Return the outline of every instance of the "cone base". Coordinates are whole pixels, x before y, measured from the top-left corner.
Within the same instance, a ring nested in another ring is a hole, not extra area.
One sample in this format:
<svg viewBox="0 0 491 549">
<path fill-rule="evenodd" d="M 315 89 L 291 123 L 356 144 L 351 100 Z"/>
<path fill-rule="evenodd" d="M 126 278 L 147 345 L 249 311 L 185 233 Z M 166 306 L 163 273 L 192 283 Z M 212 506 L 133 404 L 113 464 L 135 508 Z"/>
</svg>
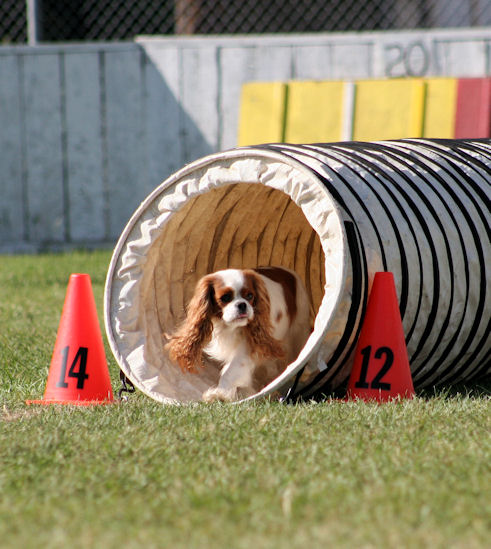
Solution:
<svg viewBox="0 0 491 549">
<path fill-rule="evenodd" d="M 39 404 L 42 405 L 67 405 L 84 406 L 105 405 L 114 404 L 115 400 L 55 400 L 51 399 L 51 400 L 42 399 L 40 400 L 27 400 L 25 401 L 27 405 Z"/>
<path fill-rule="evenodd" d="M 382 403 L 398 401 L 414 399 L 416 393 L 407 393 L 402 393 L 395 395 L 382 396 L 366 395 L 348 395 L 341 401 L 348 402 L 358 401 L 371 402 Z"/>
<path fill-rule="evenodd" d="M 329 398 L 328 400 L 332 402 L 342 402 L 344 403 L 362 401 L 368 403 L 376 403 L 380 404 L 408 400 L 415 398 L 415 393 L 408 393 L 406 394 L 399 394 L 394 396 L 390 396 L 385 398 L 380 398 L 372 396 L 348 395 L 342 398 Z"/>
</svg>

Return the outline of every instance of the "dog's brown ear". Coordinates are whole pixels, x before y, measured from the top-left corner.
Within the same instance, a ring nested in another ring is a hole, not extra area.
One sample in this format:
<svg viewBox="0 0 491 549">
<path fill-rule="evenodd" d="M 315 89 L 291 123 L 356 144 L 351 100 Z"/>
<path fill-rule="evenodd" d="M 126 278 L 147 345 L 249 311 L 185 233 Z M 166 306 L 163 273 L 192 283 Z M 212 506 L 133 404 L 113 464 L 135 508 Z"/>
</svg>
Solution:
<svg viewBox="0 0 491 549">
<path fill-rule="evenodd" d="M 272 336 L 273 331 L 270 316 L 270 299 L 265 285 L 260 275 L 251 270 L 245 270 L 245 274 L 254 289 L 254 301 L 253 305 L 254 311 L 254 317 L 247 326 L 246 332 L 250 348 L 252 353 L 260 358 L 281 359 L 285 357 L 285 352 L 279 341 Z"/>
<path fill-rule="evenodd" d="M 177 363 L 184 372 L 196 372 L 196 366 L 202 366 L 202 351 L 204 346 L 210 341 L 213 329 L 211 318 L 214 307 L 214 288 L 213 290 L 214 278 L 212 275 L 208 275 L 199 280 L 193 296 L 187 308 L 187 316 L 183 323 L 165 346 L 171 360 Z"/>
</svg>

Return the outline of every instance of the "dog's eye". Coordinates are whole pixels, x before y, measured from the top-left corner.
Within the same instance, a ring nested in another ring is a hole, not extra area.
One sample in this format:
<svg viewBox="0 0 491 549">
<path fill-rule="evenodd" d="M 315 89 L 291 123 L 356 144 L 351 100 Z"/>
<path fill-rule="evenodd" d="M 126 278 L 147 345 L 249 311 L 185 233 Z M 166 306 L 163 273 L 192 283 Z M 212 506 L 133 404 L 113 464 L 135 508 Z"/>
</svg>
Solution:
<svg viewBox="0 0 491 549">
<path fill-rule="evenodd" d="M 228 303 L 232 301 L 232 295 L 231 293 L 227 293 L 222 296 L 221 295 L 220 301 L 224 303 Z"/>
<path fill-rule="evenodd" d="M 254 296 L 253 294 L 249 292 L 245 297 L 246 300 L 248 301 L 252 301 Z"/>
</svg>

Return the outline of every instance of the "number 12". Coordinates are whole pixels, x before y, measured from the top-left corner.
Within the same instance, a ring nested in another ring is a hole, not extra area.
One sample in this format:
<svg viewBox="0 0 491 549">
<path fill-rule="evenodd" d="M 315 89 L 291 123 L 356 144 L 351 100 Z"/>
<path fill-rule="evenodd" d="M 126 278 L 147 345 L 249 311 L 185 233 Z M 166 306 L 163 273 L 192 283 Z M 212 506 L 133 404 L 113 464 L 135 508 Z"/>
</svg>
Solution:
<svg viewBox="0 0 491 549">
<path fill-rule="evenodd" d="M 394 361 L 394 352 L 388 347 L 382 346 L 375 351 L 374 358 L 379 360 L 385 354 L 385 361 L 379 371 L 370 384 L 367 381 L 367 374 L 372 348 L 370 345 L 360 350 L 363 357 L 359 380 L 355 383 L 355 387 L 368 389 L 366 388 L 385 390 L 390 390 L 392 384 L 380 381 L 387 373 L 391 367 Z"/>
</svg>

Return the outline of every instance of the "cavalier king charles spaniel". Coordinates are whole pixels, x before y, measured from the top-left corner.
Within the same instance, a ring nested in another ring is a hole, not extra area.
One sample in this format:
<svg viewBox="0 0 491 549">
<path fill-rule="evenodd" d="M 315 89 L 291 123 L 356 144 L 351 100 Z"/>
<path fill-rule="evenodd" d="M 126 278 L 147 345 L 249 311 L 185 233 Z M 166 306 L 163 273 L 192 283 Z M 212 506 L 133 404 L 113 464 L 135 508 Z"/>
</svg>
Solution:
<svg viewBox="0 0 491 549">
<path fill-rule="evenodd" d="M 186 372 L 196 372 L 196 366 L 203 366 L 203 355 L 222 366 L 217 387 L 210 388 L 202 395 L 205 401 L 231 401 L 250 396 L 275 379 L 299 354 L 311 332 L 309 298 L 302 282 L 295 272 L 279 267 L 265 267 L 252 270 L 227 269 L 204 276 L 197 284 L 194 295 L 189 304 L 185 321 L 166 345 L 170 358 Z"/>
</svg>

